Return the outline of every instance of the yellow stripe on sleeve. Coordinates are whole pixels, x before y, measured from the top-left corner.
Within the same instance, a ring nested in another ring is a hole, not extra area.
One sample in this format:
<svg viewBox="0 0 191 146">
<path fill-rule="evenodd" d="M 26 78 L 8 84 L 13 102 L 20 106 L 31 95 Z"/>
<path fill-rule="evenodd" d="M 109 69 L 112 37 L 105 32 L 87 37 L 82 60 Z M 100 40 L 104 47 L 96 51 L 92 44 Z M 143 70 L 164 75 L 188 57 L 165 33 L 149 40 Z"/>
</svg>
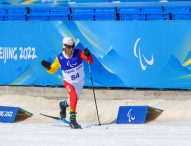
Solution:
<svg viewBox="0 0 191 146">
<path fill-rule="evenodd" d="M 46 70 L 46 71 L 51 74 L 54 74 L 60 67 L 60 63 L 57 57 L 56 57 L 55 61 L 52 63 L 51 68 L 52 69 Z"/>
</svg>

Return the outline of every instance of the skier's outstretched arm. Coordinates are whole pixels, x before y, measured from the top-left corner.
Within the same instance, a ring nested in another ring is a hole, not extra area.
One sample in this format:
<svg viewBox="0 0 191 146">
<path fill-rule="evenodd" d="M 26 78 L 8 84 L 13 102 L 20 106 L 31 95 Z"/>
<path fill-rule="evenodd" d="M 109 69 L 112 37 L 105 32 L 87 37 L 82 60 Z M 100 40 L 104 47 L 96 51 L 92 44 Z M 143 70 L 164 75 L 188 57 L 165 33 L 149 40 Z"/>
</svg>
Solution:
<svg viewBox="0 0 191 146">
<path fill-rule="evenodd" d="M 41 64 L 43 64 L 41 65 L 45 67 L 47 72 L 51 74 L 53 74 L 60 68 L 60 64 L 58 59 L 57 56 L 55 60 L 52 64 L 51 66 L 51 63 L 45 60 L 42 60 Z"/>
<path fill-rule="evenodd" d="M 87 48 L 85 49 L 83 50 L 85 51 L 79 50 L 80 57 L 87 62 L 91 63 L 90 64 L 94 62 L 92 61 L 94 61 L 92 56 L 89 50 Z"/>
</svg>

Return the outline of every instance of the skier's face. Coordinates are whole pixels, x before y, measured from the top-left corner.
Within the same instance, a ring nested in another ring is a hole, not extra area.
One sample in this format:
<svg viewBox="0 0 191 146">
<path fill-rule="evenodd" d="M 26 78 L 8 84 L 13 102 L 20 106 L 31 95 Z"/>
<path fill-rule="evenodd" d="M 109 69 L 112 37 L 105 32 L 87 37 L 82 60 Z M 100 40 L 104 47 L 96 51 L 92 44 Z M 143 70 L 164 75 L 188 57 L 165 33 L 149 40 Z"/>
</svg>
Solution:
<svg viewBox="0 0 191 146">
<path fill-rule="evenodd" d="M 69 55 L 71 55 L 73 50 L 73 46 L 67 45 L 65 45 L 65 52 Z"/>
</svg>

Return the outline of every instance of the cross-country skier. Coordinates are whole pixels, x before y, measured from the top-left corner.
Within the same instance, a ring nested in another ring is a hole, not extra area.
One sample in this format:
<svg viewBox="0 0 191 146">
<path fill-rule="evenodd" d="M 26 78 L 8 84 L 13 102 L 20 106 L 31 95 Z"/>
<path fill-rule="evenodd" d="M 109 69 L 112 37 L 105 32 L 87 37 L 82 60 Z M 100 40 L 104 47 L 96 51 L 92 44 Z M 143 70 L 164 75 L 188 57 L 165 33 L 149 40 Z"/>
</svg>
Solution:
<svg viewBox="0 0 191 146">
<path fill-rule="evenodd" d="M 62 42 L 63 44 L 63 49 L 61 53 L 57 56 L 55 60 L 52 64 L 46 60 L 42 60 L 41 64 L 45 67 L 48 73 L 52 74 L 56 72 L 59 68 L 61 68 L 64 80 L 64 85 L 69 95 L 69 98 L 59 103 L 60 107 L 60 117 L 64 119 L 65 117 L 66 119 L 66 109 L 69 105 L 70 107 L 70 127 L 77 129 L 82 127 L 77 123 L 76 118 L 76 110 L 77 102 L 82 92 L 82 90 L 84 82 L 84 70 L 83 66 L 82 59 L 86 61 L 86 62 L 93 63 L 93 59 L 90 52 L 87 48 L 83 51 L 75 48 L 75 44 L 74 40 L 70 37 L 65 37 Z"/>
</svg>

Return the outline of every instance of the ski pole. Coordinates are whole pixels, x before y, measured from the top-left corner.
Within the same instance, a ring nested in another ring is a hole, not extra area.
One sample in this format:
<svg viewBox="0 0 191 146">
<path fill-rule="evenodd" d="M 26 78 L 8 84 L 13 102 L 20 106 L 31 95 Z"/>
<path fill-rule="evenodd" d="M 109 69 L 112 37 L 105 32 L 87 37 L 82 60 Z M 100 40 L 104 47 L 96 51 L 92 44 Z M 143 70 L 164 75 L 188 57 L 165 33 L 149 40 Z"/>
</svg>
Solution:
<svg viewBox="0 0 191 146">
<path fill-rule="evenodd" d="M 96 98 L 95 94 L 93 81 L 91 67 L 90 66 L 89 59 L 88 61 L 89 71 L 92 85 L 92 87 L 94 98 L 96 109 L 98 119 L 98 123 L 100 123 L 97 125 L 101 125 L 99 117 L 98 109 L 97 105 Z"/>
</svg>

